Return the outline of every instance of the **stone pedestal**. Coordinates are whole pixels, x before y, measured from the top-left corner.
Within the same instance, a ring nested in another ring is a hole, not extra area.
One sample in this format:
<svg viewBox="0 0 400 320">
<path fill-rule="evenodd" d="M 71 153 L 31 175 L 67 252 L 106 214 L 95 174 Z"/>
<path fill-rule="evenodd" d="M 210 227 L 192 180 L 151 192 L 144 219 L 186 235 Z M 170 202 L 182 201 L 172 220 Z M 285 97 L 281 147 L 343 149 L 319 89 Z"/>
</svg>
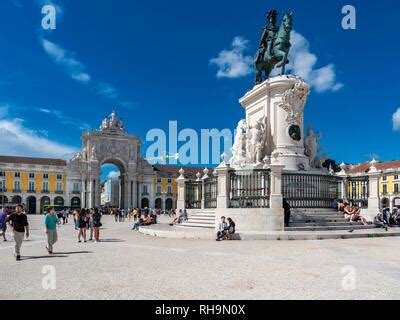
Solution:
<svg viewBox="0 0 400 320">
<path fill-rule="evenodd" d="M 215 169 L 215 173 L 218 177 L 217 196 L 217 208 L 224 208 L 224 209 L 229 207 L 229 187 L 230 189 L 229 182 L 229 177 L 230 167 L 226 166 L 222 166 Z"/>
<path fill-rule="evenodd" d="M 177 185 L 177 195 L 178 193 L 177 200 L 177 209 L 185 209 L 185 199 L 186 195 L 185 184 L 187 180 L 183 175 L 183 173 L 181 173 L 181 175 L 176 179 Z"/>
<path fill-rule="evenodd" d="M 371 169 L 372 170 L 368 173 L 369 179 L 369 187 L 368 208 L 364 210 L 363 210 L 362 214 L 369 222 L 373 221 L 374 218 L 377 214 L 380 209 L 379 196 L 379 191 L 378 186 L 380 174 L 379 172 Z"/>
<path fill-rule="evenodd" d="M 282 209 L 282 213 L 283 215 L 283 210 L 282 208 L 283 204 L 282 187 L 282 172 L 284 168 L 284 166 L 280 165 L 275 165 L 271 164 L 270 166 L 271 174 L 271 182 L 270 203 L 270 208 L 277 208 Z"/>
<path fill-rule="evenodd" d="M 265 156 L 271 159 L 271 163 L 285 166 L 285 170 L 291 171 L 310 170 L 309 158 L 304 155 L 304 119 L 303 115 L 304 107 L 309 91 L 309 87 L 301 78 L 294 76 L 278 76 L 267 80 L 261 84 L 256 86 L 243 97 L 240 100 L 241 105 L 246 109 L 246 121 L 248 126 L 254 126 L 260 120 L 266 118 L 266 127 Z"/>
</svg>

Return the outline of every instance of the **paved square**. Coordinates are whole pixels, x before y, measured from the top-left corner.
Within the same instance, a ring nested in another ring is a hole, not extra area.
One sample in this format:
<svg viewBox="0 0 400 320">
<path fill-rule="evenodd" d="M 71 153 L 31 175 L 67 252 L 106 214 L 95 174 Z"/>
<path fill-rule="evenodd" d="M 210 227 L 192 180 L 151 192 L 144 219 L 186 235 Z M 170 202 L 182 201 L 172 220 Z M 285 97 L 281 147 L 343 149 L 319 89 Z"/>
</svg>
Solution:
<svg viewBox="0 0 400 320">
<path fill-rule="evenodd" d="M 22 245 L 22 261 L 16 262 L 12 254 L 14 241 L 0 242 L 1 284 L 0 299 L 215 299 L 400 299 L 400 269 L 399 238 L 387 238 L 311 241 L 241 241 L 221 242 L 201 240 L 182 240 L 155 238 L 131 231 L 129 222 L 116 223 L 110 216 L 103 216 L 102 243 L 78 243 L 72 223 L 59 228 L 59 241 L 55 246 L 55 254 L 51 256 L 46 253 L 42 222 L 43 216 L 29 216 L 31 227 L 31 238 Z M 42 288 L 42 268 L 47 265 L 54 266 L 56 273 L 56 290 L 50 290 Z M 165 222 L 169 218 L 160 218 Z"/>
</svg>

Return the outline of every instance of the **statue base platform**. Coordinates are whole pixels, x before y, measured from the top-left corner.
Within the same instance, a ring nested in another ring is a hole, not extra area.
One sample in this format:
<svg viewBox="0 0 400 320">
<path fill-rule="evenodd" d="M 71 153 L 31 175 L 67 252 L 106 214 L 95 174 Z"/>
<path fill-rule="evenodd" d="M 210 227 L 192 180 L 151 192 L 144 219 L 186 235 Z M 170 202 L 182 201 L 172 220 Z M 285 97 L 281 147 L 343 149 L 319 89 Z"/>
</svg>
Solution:
<svg viewBox="0 0 400 320">
<path fill-rule="evenodd" d="M 239 101 L 245 109 L 247 125 L 251 127 L 261 120 L 266 118 L 266 130 L 265 153 L 262 157 L 267 157 L 271 159 L 272 164 L 284 165 L 286 170 L 297 171 L 310 171 L 309 159 L 304 153 L 304 107 L 308 94 L 309 88 L 305 81 L 299 77 L 292 75 L 285 75 L 270 78 L 246 93 Z"/>
</svg>

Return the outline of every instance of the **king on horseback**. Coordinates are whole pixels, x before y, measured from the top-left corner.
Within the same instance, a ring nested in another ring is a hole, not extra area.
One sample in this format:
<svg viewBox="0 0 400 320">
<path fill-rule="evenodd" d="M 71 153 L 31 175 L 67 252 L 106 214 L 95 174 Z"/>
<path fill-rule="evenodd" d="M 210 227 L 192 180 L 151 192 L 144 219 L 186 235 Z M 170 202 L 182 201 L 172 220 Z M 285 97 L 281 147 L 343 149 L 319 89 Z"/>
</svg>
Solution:
<svg viewBox="0 0 400 320">
<path fill-rule="evenodd" d="M 259 48 L 257 51 L 256 56 L 254 61 L 256 73 L 255 85 L 262 83 L 266 79 L 268 79 L 274 67 L 282 67 L 282 74 L 284 74 L 286 65 L 288 64 L 288 54 L 291 46 L 290 41 L 290 33 L 292 29 L 292 13 L 285 14 L 280 28 L 276 26 L 278 14 L 276 10 L 270 10 L 267 15 L 268 23 L 264 29 L 260 41 Z M 265 79 L 263 77 L 263 71 L 265 74 Z"/>
</svg>

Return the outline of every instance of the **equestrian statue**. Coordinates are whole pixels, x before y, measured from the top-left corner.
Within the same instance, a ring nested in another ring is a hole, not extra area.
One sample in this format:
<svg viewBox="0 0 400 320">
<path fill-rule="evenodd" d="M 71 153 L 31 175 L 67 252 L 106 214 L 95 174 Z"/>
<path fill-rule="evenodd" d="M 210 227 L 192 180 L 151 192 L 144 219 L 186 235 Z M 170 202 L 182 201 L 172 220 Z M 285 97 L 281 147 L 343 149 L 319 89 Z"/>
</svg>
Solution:
<svg viewBox="0 0 400 320">
<path fill-rule="evenodd" d="M 267 15 L 268 23 L 264 29 L 261 38 L 258 50 L 254 61 L 256 73 L 255 85 L 261 84 L 265 80 L 269 78 L 273 69 L 275 68 L 282 68 L 281 74 L 285 74 L 285 66 L 289 63 L 288 56 L 291 45 L 290 40 L 290 35 L 292 28 L 292 13 L 286 13 L 279 28 L 276 26 L 278 14 L 276 10 L 270 10 Z M 265 79 L 263 76 L 263 71 L 265 74 Z"/>
</svg>

